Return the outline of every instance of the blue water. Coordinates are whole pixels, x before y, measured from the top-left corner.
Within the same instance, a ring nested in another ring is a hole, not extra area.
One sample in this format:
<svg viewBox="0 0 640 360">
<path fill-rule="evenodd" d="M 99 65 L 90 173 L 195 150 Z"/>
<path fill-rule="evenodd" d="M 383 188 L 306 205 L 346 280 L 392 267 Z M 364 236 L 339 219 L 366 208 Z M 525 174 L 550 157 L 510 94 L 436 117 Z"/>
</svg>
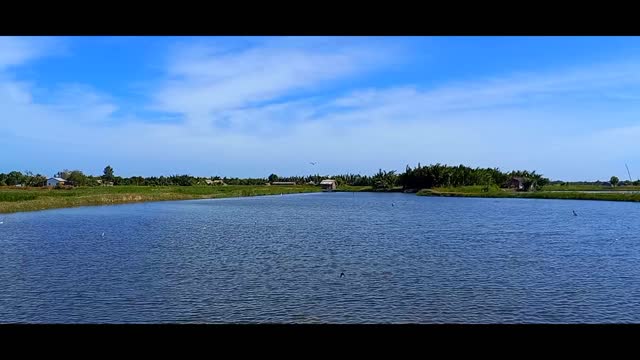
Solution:
<svg viewBox="0 0 640 360">
<path fill-rule="evenodd" d="M 640 322 L 640 203 L 594 201 L 418 197 L 412 194 L 317 193 L 308 194 L 228 199 L 164 202 L 78 208 L 0 215 L 0 323 L 444 323 L 601 323 Z"/>
</svg>

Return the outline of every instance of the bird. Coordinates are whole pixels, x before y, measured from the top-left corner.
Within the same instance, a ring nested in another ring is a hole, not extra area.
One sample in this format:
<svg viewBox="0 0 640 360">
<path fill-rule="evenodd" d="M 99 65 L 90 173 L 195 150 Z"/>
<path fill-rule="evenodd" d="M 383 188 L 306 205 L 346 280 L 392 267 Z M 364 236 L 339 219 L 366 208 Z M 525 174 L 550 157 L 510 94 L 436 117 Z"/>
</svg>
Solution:
<svg viewBox="0 0 640 360">
<path fill-rule="evenodd" d="M 104 237 L 105 235 L 104 231 L 101 235 L 101 237 Z"/>
<path fill-rule="evenodd" d="M 344 272 L 341 272 L 340 277 L 340 278 L 345 277 L 345 276 Z"/>
<path fill-rule="evenodd" d="M 310 162 L 311 165 L 315 165 L 318 163 L 316 162 Z"/>
<path fill-rule="evenodd" d="M 574 216 L 578 216 L 576 212 L 574 211 L 576 210 L 572 210 L 573 212 L 573 213 Z"/>
<path fill-rule="evenodd" d="M 393 204 L 392 202 L 392 206 L 395 206 L 394 202 Z"/>
</svg>

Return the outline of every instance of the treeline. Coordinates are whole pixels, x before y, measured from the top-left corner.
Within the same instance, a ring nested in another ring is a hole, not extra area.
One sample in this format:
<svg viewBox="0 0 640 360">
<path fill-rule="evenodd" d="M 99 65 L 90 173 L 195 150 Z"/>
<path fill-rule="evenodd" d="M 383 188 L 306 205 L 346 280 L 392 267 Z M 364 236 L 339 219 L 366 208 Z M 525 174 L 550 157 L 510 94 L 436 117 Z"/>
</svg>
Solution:
<svg viewBox="0 0 640 360">
<path fill-rule="evenodd" d="M 554 185 L 567 186 L 580 185 L 603 186 L 607 186 L 611 184 L 618 186 L 640 186 L 640 180 L 630 181 L 631 180 L 617 181 L 602 181 L 598 180 L 598 181 L 589 182 L 585 181 L 576 181 L 572 182 L 558 181 L 553 181 L 549 184 Z"/>
<path fill-rule="evenodd" d="M 501 187 L 508 187 L 510 181 L 514 178 L 521 178 L 524 188 L 529 189 L 533 188 L 538 189 L 543 186 L 550 183 L 549 179 L 542 176 L 534 171 L 530 172 L 525 170 L 521 170 L 508 172 L 503 172 L 496 168 L 473 168 L 462 165 L 452 166 L 438 164 L 427 166 L 422 166 L 419 164 L 414 168 L 407 166 L 405 173 L 398 176 L 398 184 L 405 189 L 420 189 L 438 187 L 451 187 L 481 185 L 489 186 L 494 185 Z"/>
<path fill-rule="evenodd" d="M 323 180 L 329 178 L 336 180 L 339 185 L 362 186 L 370 186 L 376 189 L 386 190 L 397 187 L 404 189 L 421 189 L 445 186 L 449 187 L 479 185 L 507 187 L 513 178 L 520 178 L 526 188 L 537 189 L 549 183 L 549 179 L 533 171 L 518 171 L 504 172 L 496 168 L 473 168 L 462 165 L 452 166 L 439 164 L 424 166 L 419 164 L 413 168 L 407 166 L 404 173 L 398 174 L 394 170 L 390 171 L 380 170 L 371 176 L 358 174 L 291 176 L 283 177 L 273 174 L 265 178 L 232 178 L 216 176 L 206 177 L 197 177 L 189 175 L 177 175 L 153 177 L 146 177 L 138 176 L 126 177 L 116 176 L 111 166 L 106 166 L 101 176 L 86 175 L 80 170 L 61 170 L 53 176 L 64 179 L 76 186 L 123 185 L 152 186 L 186 186 L 209 185 L 263 185 L 274 181 L 293 182 L 300 184 L 318 184 Z M 46 185 L 47 177 L 40 174 L 35 175 L 28 171 L 24 173 L 13 171 L 7 174 L 0 173 L 0 186 L 7 185 L 40 186 Z"/>
<path fill-rule="evenodd" d="M 325 179 L 334 179 L 338 184 L 342 184 L 354 186 L 371 186 L 375 183 L 373 177 L 365 175 L 355 174 L 329 175 L 322 175 L 318 174 L 305 176 L 288 176 L 282 177 L 272 173 L 265 181 L 272 182 L 276 181 L 287 182 L 294 182 L 297 184 L 311 184 L 309 183 L 317 184 Z"/>
<path fill-rule="evenodd" d="M 13 171 L 8 173 L 0 173 L 0 186 L 14 186 L 18 185 L 25 186 L 43 186 L 47 179 L 44 175 L 38 174 L 34 174 L 28 170 L 24 173 L 17 171 Z"/>
</svg>

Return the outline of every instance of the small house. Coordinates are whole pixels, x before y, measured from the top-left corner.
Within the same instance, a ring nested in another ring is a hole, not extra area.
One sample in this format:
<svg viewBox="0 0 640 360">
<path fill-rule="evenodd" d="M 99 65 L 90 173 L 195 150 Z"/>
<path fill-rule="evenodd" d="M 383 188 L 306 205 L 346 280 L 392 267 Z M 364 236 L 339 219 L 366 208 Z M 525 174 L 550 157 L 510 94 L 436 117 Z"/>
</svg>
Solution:
<svg viewBox="0 0 640 360">
<path fill-rule="evenodd" d="M 521 177 L 514 177 L 509 180 L 508 185 L 509 188 L 514 188 L 517 190 L 525 190 L 525 184 L 524 186 L 525 180 L 525 178 Z"/>
<path fill-rule="evenodd" d="M 337 186 L 337 184 L 336 180 L 330 179 L 325 179 L 320 182 L 320 186 L 322 187 L 323 191 L 331 191 L 336 190 Z"/>
<path fill-rule="evenodd" d="M 100 180 L 96 180 L 97 183 L 101 186 L 113 186 L 114 184 L 113 182 L 109 181 L 105 181 L 98 179 Z"/>
<path fill-rule="evenodd" d="M 65 185 L 67 182 L 67 180 L 60 178 L 49 178 L 46 183 L 46 186 L 50 187 L 61 186 Z"/>
<path fill-rule="evenodd" d="M 223 180 L 214 180 L 206 179 L 205 181 L 207 185 L 226 185 Z"/>
</svg>

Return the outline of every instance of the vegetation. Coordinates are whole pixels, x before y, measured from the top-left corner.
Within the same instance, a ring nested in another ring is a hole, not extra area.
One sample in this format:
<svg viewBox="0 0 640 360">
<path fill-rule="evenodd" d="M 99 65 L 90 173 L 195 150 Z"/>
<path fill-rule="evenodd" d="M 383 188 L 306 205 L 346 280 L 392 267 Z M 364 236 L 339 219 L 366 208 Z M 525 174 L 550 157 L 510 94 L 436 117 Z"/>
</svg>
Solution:
<svg viewBox="0 0 640 360">
<path fill-rule="evenodd" d="M 600 192 L 555 191 L 518 192 L 510 190 L 493 187 L 486 190 L 477 186 L 469 187 L 445 188 L 423 189 L 416 194 L 422 196 L 441 196 L 464 197 L 479 197 L 502 198 L 526 198 L 549 199 L 597 200 L 618 201 L 631 201 L 635 202 L 640 201 L 640 193 L 624 193 L 613 191 L 604 193 Z"/>
<path fill-rule="evenodd" d="M 103 170 L 103 173 L 102 180 L 106 182 L 113 182 L 114 180 L 114 172 L 113 168 L 109 165 Z"/>
<path fill-rule="evenodd" d="M 318 186 L 231 186 L 193 186 L 189 187 L 175 186 L 125 186 L 103 187 L 80 187 L 68 188 L 63 190 L 47 188 L 28 188 L 0 187 L 0 213 L 5 213 L 94 205 L 106 205 L 136 202 L 174 200 L 218 198 L 270 195 L 315 192 L 322 191 Z"/>
<path fill-rule="evenodd" d="M 438 164 L 427 166 L 421 166 L 419 163 L 416 168 L 406 167 L 406 171 L 399 176 L 399 184 L 405 189 L 428 189 L 436 187 L 457 187 L 478 185 L 491 186 L 509 187 L 509 181 L 513 178 L 523 178 L 525 189 L 530 189 L 537 190 L 549 183 L 549 179 L 546 178 L 534 171 L 512 171 L 508 173 L 503 172 L 496 168 L 471 168 L 463 165 L 455 166 L 450 166 Z"/>
<path fill-rule="evenodd" d="M 639 194 L 627 194 L 620 191 L 627 190 L 640 190 L 640 181 L 620 181 L 614 175 L 609 181 L 615 187 L 607 187 L 605 182 L 573 182 L 551 181 L 535 171 L 523 170 L 504 172 L 497 168 L 473 168 L 462 165 L 452 166 L 439 164 L 423 166 L 419 163 L 414 169 L 407 165 L 405 172 L 397 174 L 395 170 L 388 171 L 381 169 L 372 176 L 358 174 L 291 176 L 272 174 L 265 178 L 196 177 L 189 175 L 177 175 L 153 177 L 132 176 L 127 178 L 118 176 L 110 165 L 106 165 L 101 176 L 86 175 L 82 171 L 64 169 L 53 175 L 67 180 L 71 187 L 45 188 L 47 176 L 25 172 L 13 171 L 6 174 L 0 172 L 0 213 L 76 206 L 110 204 L 144 201 L 150 201 L 248 196 L 321 191 L 316 185 L 328 177 L 337 181 L 339 191 L 377 191 L 390 192 L 395 191 L 416 192 L 420 195 L 444 196 L 548 198 L 638 201 Z M 273 181 L 294 182 L 296 186 L 264 186 Z M 610 190 L 612 193 L 583 193 L 591 190 Z M 524 191 L 516 191 L 522 185 Z M 107 187 L 99 185 L 115 185 Z"/>
<path fill-rule="evenodd" d="M 617 187 L 607 187 L 603 185 L 599 185 L 595 184 L 591 185 L 581 184 L 574 184 L 565 183 L 561 184 L 546 185 L 540 189 L 543 191 L 640 191 L 640 186 L 632 185 L 626 185 L 622 186 L 620 182 Z"/>
<path fill-rule="evenodd" d="M 615 176 L 612 176 L 610 179 L 610 183 L 615 187 L 619 182 L 619 178 Z"/>
</svg>

